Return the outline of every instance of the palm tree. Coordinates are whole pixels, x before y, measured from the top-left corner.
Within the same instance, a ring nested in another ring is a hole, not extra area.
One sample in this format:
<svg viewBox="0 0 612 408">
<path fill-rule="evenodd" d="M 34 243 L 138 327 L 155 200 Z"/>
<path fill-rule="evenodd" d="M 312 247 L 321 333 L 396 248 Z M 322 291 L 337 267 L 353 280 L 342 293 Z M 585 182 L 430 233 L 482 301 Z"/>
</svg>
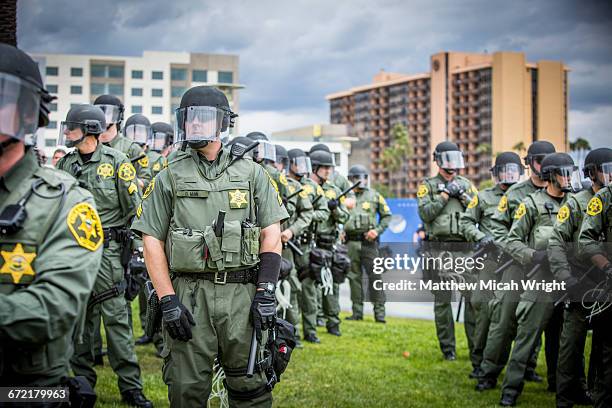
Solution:
<svg viewBox="0 0 612 408">
<path fill-rule="evenodd" d="M 391 141 L 390 146 L 385 148 L 381 155 L 382 163 L 392 172 L 398 171 L 401 167 L 402 163 L 408 158 L 412 157 L 414 151 L 406 128 L 402 123 L 397 123 L 392 128 L 390 136 Z"/>
<path fill-rule="evenodd" d="M 523 141 L 520 141 L 511 148 L 516 151 L 520 154 L 527 150 Z"/>
<path fill-rule="evenodd" d="M 15 46 L 17 45 L 16 32 L 17 0 L 3 0 L 0 4 L 0 43 L 6 43 Z"/>
<path fill-rule="evenodd" d="M 571 151 L 587 150 L 591 150 L 591 148 L 590 144 L 587 140 L 582 138 L 577 138 L 574 142 L 570 142 L 569 146 Z"/>
</svg>

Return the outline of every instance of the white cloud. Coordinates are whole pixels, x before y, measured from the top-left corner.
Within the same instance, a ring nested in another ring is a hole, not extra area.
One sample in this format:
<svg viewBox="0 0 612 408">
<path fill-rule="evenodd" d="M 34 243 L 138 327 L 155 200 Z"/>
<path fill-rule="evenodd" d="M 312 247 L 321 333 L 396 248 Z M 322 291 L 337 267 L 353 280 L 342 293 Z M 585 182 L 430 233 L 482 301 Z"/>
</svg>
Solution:
<svg viewBox="0 0 612 408">
<path fill-rule="evenodd" d="M 612 147 L 612 106 L 603 106 L 590 111 L 584 111 L 570 110 L 569 119 L 569 136 L 570 140 L 574 140 L 580 137 L 586 139 L 590 142 L 592 148 L 605 147 Z"/>
<path fill-rule="evenodd" d="M 314 110 L 310 110 L 298 109 L 300 110 L 276 111 L 241 111 L 240 116 L 239 128 L 241 136 L 253 131 L 260 131 L 268 135 L 276 131 L 281 131 L 299 127 L 322 123 L 327 123 L 329 119 L 327 109 Z"/>
</svg>

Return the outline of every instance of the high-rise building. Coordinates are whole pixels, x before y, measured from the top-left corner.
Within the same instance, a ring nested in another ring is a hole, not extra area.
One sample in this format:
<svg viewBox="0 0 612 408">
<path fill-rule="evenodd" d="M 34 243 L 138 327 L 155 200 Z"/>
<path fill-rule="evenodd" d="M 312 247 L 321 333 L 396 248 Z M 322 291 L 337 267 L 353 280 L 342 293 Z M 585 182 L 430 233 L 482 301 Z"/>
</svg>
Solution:
<svg viewBox="0 0 612 408">
<path fill-rule="evenodd" d="M 360 139 L 353 145 L 351 162 L 369 163 L 373 182 L 387 185 L 396 197 L 413 197 L 421 180 L 435 172 L 437 167 L 431 165 L 433 150 L 440 141 L 449 140 L 458 144 L 465 154 L 466 168 L 462 173 L 477 184 L 490 178 L 489 170 L 493 155 L 503 151 L 525 149 L 533 140 L 549 140 L 560 150 L 567 150 L 568 141 L 567 128 L 568 94 L 567 67 L 560 61 L 526 62 L 524 53 L 512 52 L 498 52 L 491 54 L 440 52 L 430 57 L 430 72 L 414 75 L 379 72 L 371 84 L 328 95 L 331 123 L 349 125 L 349 135 Z M 382 159 L 383 151 L 392 144 L 391 130 L 397 123 L 406 126 L 414 153 L 405 159 L 397 172 L 386 168 Z"/>
<path fill-rule="evenodd" d="M 68 111 L 73 104 L 92 103 L 100 94 L 114 94 L 124 102 L 126 119 L 133 114 L 140 113 L 148 117 L 152 123 L 157 121 L 172 122 L 175 108 L 179 105 L 182 94 L 192 86 L 201 85 L 215 86 L 225 92 L 234 111 L 239 111 L 239 89 L 243 87 L 239 82 L 239 56 L 196 53 L 144 51 L 142 56 L 135 57 L 96 55 L 54 54 L 31 54 L 39 64 L 46 87 L 57 98 L 51 105 L 50 122 L 39 145 L 49 157 L 56 146 L 60 122 L 64 120 Z"/>
</svg>

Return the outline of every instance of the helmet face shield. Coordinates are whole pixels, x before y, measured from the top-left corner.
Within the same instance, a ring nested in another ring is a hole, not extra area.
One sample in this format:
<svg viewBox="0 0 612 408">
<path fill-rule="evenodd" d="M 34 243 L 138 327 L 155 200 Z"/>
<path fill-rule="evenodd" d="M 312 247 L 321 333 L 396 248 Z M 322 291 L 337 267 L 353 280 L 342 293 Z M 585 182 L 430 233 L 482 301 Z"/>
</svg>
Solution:
<svg viewBox="0 0 612 408">
<path fill-rule="evenodd" d="M 192 142 L 215 141 L 220 137 L 224 116 L 227 114 L 224 110 L 208 106 L 191 106 L 183 108 L 176 109 L 176 130 L 175 128 L 176 141 L 182 142 L 183 141 Z"/>
<path fill-rule="evenodd" d="M 151 131 L 149 135 L 149 139 L 147 140 L 147 144 L 151 150 L 161 152 L 166 146 L 168 138 L 168 134 L 164 132 L 155 132 Z"/>
<path fill-rule="evenodd" d="M 258 161 L 267 160 L 274 162 L 276 162 L 276 150 L 275 145 L 267 141 L 259 140 L 258 145 L 255 149 L 253 156 L 254 156 L 254 160 Z"/>
<path fill-rule="evenodd" d="M 60 126 L 60 130 L 58 140 L 58 145 L 63 145 L 69 147 L 73 147 L 82 141 L 85 135 L 84 133 L 82 124 L 77 122 L 67 121 L 62 121 Z"/>
<path fill-rule="evenodd" d="M 309 158 L 304 156 L 298 156 L 300 157 L 295 157 L 290 161 L 291 165 L 291 170 L 297 175 L 306 175 L 312 173 L 311 163 Z"/>
<path fill-rule="evenodd" d="M 552 173 L 552 181 L 557 184 L 560 189 L 565 192 L 569 192 L 581 189 L 582 185 L 580 176 L 578 172 L 577 166 L 565 166 L 555 169 Z"/>
<path fill-rule="evenodd" d="M 455 150 L 453 151 L 447 151 L 436 153 L 436 162 L 440 168 L 447 169 L 452 169 L 454 170 L 459 169 L 463 169 L 465 166 L 462 152 Z"/>
<path fill-rule="evenodd" d="M 603 185 L 609 185 L 612 181 L 612 162 L 608 162 L 606 163 L 602 163 L 601 165 L 602 179 Z"/>
<path fill-rule="evenodd" d="M 359 184 L 358 188 L 368 188 L 369 186 L 369 179 L 367 174 L 360 174 L 356 175 L 353 175 L 348 177 L 349 181 L 353 184 L 359 182 Z"/>
<path fill-rule="evenodd" d="M 516 163 L 507 163 L 505 164 L 499 165 L 492 167 L 492 172 L 495 182 L 510 185 L 519 182 L 524 172 L 524 168 L 520 165 Z"/>
<path fill-rule="evenodd" d="M 114 124 L 118 123 L 121 119 L 121 108 L 116 105 L 102 104 L 96 105 L 104 112 L 106 121 L 107 127 L 108 128 Z"/>
<path fill-rule="evenodd" d="M 0 135 L 4 135 L 24 142 L 28 139 L 27 136 L 33 135 L 38 130 L 40 106 L 40 93 L 38 89 L 26 81 L 22 80 L 15 76 L 4 73 L 0 73 Z"/>
<path fill-rule="evenodd" d="M 129 124 L 124 130 L 125 136 L 132 140 L 136 143 L 141 145 L 145 145 L 150 137 L 151 130 L 150 126 L 142 124 Z"/>
</svg>

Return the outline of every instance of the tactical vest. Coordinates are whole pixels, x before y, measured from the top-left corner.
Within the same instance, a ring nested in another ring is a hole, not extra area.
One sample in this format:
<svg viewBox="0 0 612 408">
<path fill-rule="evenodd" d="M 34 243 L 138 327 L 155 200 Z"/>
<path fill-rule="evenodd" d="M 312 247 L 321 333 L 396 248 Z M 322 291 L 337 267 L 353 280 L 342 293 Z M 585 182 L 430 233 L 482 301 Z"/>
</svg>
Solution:
<svg viewBox="0 0 612 408">
<path fill-rule="evenodd" d="M 479 221 L 479 229 L 483 232 L 492 235 L 490 228 L 491 221 L 491 217 L 495 214 L 498 205 L 502 195 L 496 194 L 497 189 L 502 190 L 498 187 L 494 187 L 492 188 L 483 190 L 479 193 L 479 197 L 480 203 L 474 205 L 479 205 L 482 211 L 481 215 L 481 219 Z"/>
<path fill-rule="evenodd" d="M 578 227 L 574 232 L 572 238 L 572 242 L 578 242 L 579 235 L 580 231 L 580 226 L 586 212 L 587 206 L 589 201 L 593 196 L 592 190 L 589 188 L 571 196 L 565 201 L 569 202 L 573 202 L 573 206 L 576 210 L 574 216 L 578 219 L 576 219 Z"/>
<path fill-rule="evenodd" d="M 370 189 L 366 189 L 359 193 L 355 193 L 356 202 L 355 207 L 351 209 L 349 219 L 345 225 L 346 232 L 350 235 L 360 235 L 374 228 L 377 223 L 377 211 L 379 203 L 378 194 L 374 191 Z"/>
<path fill-rule="evenodd" d="M 165 249 L 171 271 L 183 273 L 196 273 L 246 269 L 259 263 L 260 228 L 257 224 L 253 193 L 253 183 L 251 179 L 254 171 L 252 162 L 248 160 L 238 160 L 213 180 L 205 178 L 191 156 L 184 156 L 174 161 L 167 169 L 171 181 L 173 194 L 173 213 Z M 220 236 L 215 236 L 215 224 L 220 210 L 227 212 Z"/>
<path fill-rule="evenodd" d="M 317 223 L 315 232 L 317 241 L 329 243 L 333 244 L 337 239 L 339 231 L 338 230 L 337 224 L 332 215 L 330 213 L 330 217 L 323 222 Z M 338 189 L 333 185 L 329 182 L 326 182 L 321 186 L 324 192 L 325 199 L 330 200 L 335 200 L 340 193 Z"/>
<path fill-rule="evenodd" d="M 424 224 L 430 240 L 441 240 L 448 241 L 453 240 L 462 241 L 464 240 L 460 224 L 460 218 L 465 208 L 459 199 L 455 198 L 449 198 L 446 204 L 436 218 L 429 224 Z M 446 185 L 444 182 L 434 183 L 440 178 L 437 176 L 426 180 L 429 188 L 428 192 L 432 197 L 440 192 Z M 454 180 L 459 183 L 465 192 L 468 194 L 472 184 L 465 178 L 461 176 L 455 176 Z"/>
<path fill-rule="evenodd" d="M 529 247 L 536 250 L 542 250 L 547 249 L 549 240 L 552 234 L 557 215 L 562 204 L 560 204 L 552 198 L 543 190 L 528 196 L 526 200 L 530 200 L 537 212 L 534 224 L 530 232 L 528 242 Z"/>
</svg>

